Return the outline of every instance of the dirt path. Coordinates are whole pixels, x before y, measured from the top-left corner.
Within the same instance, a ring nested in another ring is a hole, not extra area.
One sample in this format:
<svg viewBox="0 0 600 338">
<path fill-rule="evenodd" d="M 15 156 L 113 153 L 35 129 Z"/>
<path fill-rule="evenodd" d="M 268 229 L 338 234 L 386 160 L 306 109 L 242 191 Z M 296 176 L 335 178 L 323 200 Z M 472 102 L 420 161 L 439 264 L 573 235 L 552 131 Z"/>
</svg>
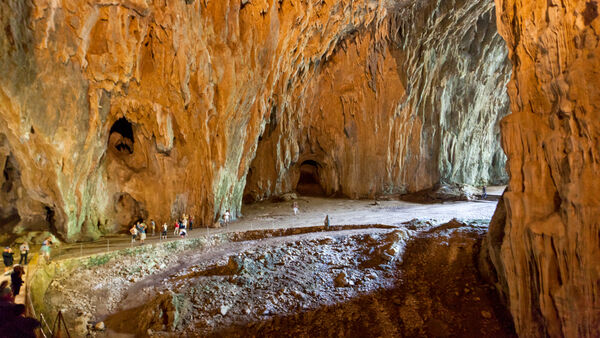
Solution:
<svg viewBox="0 0 600 338">
<path fill-rule="evenodd" d="M 214 229 L 196 226 L 189 234 L 188 238 L 196 238 L 220 233 L 283 228 L 292 228 L 322 225 L 327 214 L 332 225 L 343 225 L 378 224 L 397 225 L 415 219 L 430 220 L 435 224 L 441 224 L 449 221 L 454 218 L 462 220 L 491 219 L 496 207 L 498 199 L 501 195 L 505 187 L 498 187 L 488 187 L 488 199 L 481 201 L 469 201 L 449 202 L 434 204 L 421 204 L 395 200 L 391 201 L 333 199 L 310 197 L 301 197 L 297 200 L 300 208 L 300 215 L 294 216 L 292 209 L 292 202 L 261 202 L 243 206 L 242 211 L 243 215 L 233 222 L 226 228 Z M 129 235 L 114 235 L 105 237 L 94 242 L 71 244 L 64 244 L 53 251 L 54 259 L 85 256 L 132 247 Z M 160 242 L 157 232 L 155 236 L 148 236 L 146 243 L 152 244 Z M 173 237 L 173 229 L 169 228 L 169 241 L 180 240 Z M 132 246 L 140 246 L 139 241 Z"/>
</svg>

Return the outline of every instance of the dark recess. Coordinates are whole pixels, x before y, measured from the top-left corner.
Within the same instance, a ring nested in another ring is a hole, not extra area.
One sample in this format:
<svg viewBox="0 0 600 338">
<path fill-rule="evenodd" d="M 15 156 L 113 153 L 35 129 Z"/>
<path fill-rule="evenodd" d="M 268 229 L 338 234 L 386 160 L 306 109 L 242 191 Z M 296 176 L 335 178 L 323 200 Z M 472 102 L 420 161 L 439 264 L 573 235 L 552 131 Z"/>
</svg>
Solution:
<svg viewBox="0 0 600 338">
<path fill-rule="evenodd" d="M 299 194 L 307 196 L 325 196 L 325 193 L 320 183 L 320 179 L 319 170 L 321 166 L 320 164 L 313 160 L 308 160 L 303 162 L 300 166 L 300 177 L 296 186 L 296 190 Z"/>
<path fill-rule="evenodd" d="M 56 228 L 55 213 L 54 209 L 48 206 L 45 206 L 44 208 L 46 212 L 46 216 L 45 219 L 49 227 L 49 231 L 54 234 L 58 234 L 58 232 Z"/>
<path fill-rule="evenodd" d="M 133 130 L 133 126 L 128 120 L 124 118 L 119 118 L 113 125 L 110 130 L 109 136 L 115 133 L 119 134 L 121 137 L 114 145 L 117 150 L 121 152 L 127 152 L 132 155 L 133 151 L 134 139 Z"/>
<path fill-rule="evenodd" d="M 3 172 L 4 180 L 4 182 L 2 186 L 2 192 L 7 193 L 11 192 L 14 183 L 18 178 L 18 174 L 16 169 L 12 164 L 10 156 L 7 156 Z"/>
</svg>

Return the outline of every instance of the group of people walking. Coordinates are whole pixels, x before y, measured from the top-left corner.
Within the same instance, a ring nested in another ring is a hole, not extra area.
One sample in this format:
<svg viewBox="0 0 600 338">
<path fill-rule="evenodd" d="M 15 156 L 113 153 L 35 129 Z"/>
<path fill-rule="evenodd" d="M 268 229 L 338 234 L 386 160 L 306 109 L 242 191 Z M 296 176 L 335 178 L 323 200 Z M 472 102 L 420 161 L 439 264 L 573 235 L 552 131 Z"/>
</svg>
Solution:
<svg viewBox="0 0 600 338">
<path fill-rule="evenodd" d="M 140 244 L 144 244 L 145 239 L 147 238 L 147 235 L 150 231 L 152 236 L 158 231 L 161 240 L 168 237 L 169 226 L 167 222 L 164 222 L 160 228 L 158 229 L 156 223 L 152 218 L 147 226 L 144 220 L 137 221 L 129 230 L 131 237 L 131 244 L 139 240 Z M 192 215 L 183 214 L 181 218 L 176 219 L 173 223 L 173 235 L 182 238 L 186 238 L 189 231 L 193 230 L 194 220 Z M 227 226 L 230 222 L 231 218 L 231 214 L 229 208 L 223 213 L 221 221 L 223 225 Z"/>
<path fill-rule="evenodd" d="M 13 267 L 14 261 L 14 253 L 11 247 L 7 245 L 3 252 L 3 260 L 5 267 L 5 273 Z M 30 248 L 27 242 L 23 242 L 19 248 L 20 256 L 18 265 L 28 264 L 28 256 Z"/>
<path fill-rule="evenodd" d="M 34 330 L 40 326 L 40 322 L 33 318 L 25 317 L 26 308 L 24 304 L 15 304 L 15 298 L 20 292 L 21 285 L 23 284 L 22 276 L 24 272 L 22 265 L 16 265 L 11 276 L 11 285 L 9 289 L 8 284 L 10 283 L 6 280 L 0 283 L 0 337 L 4 337 L 33 338 L 37 337 Z"/>
<path fill-rule="evenodd" d="M 130 228 L 131 242 L 132 243 L 139 239 L 141 244 L 143 244 L 149 231 L 151 231 L 151 235 L 155 237 L 156 230 L 159 230 L 160 235 L 160 239 L 167 239 L 168 231 L 168 223 L 164 222 L 160 229 L 157 229 L 155 220 L 151 219 L 149 227 L 142 219 Z M 185 214 L 181 218 L 174 221 L 173 227 L 174 229 L 173 234 L 182 238 L 186 237 L 189 231 L 193 230 L 193 217 Z"/>
<path fill-rule="evenodd" d="M 193 220 L 192 216 L 191 216 L 184 214 L 181 219 L 179 219 L 175 220 L 174 225 L 174 230 L 173 234 L 176 236 L 180 236 L 181 238 L 185 238 L 187 235 L 188 229 L 190 232 L 193 228 Z M 166 221 L 163 225 L 163 228 L 165 232 L 165 240 L 166 238 L 166 232 L 168 228 Z"/>
<path fill-rule="evenodd" d="M 20 254 L 19 264 L 13 266 L 14 260 L 14 254 L 11 248 L 7 246 L 3 252 L 3 260 L 5 267 L 5 275 L 10 274 L 10 280 L 3 280 L 0 284 L 0 337 L 36 337 L 34 332 L 35 328 L 39 327 L 39 322 L 32 318 L 27 318 L 24 316 L 25 312 L 25 305 L 15 303 L 15 298 L 21 293 L 21 289 L 24 283 L 23 277 L 25 274 L 25 267 L 28 263 L 29 246 L 27 242 L 23 242 L 19 248 Z"/>
<path fill-rule="evenodd" d="M 3 256 L 3 262 L 5 267 L 4 272 L 5 274 L 12 269 L 14 264 L 15 258 L 14 256 L 15 254 L 13 250 L 10 246 L 6 246 L 3 251 L 2 258 Z M 20 256 L 19 259 L 18 266 L 26 266 L 29 262 L 29 254 L 30 248 L 28 242 L 24 241 L 19 247 L 19 252 Z M 47 263 L 50 259 L 50 253 L 52 242 L 51 237 L 47 237 L 43 242 L 40 251 Z"/>
<path fill-rule="evenodd" d="M 30 248 L 28 242 L 24 241 L 19 247 L 19 251 L 20 255 L 18 264 L 15 264 L 14 252 L 10 246 L 5 247 L 2 255 L 5 268 L 4 275 L 10 274 L 10 291 L 8 288 L 8 280 L 3 281 L 0 288 L 1 296 L 5 298 L 10 292 L 10 297 L 15 297 L 20 294 L 20 289 L 24 282 L 22 277 L 25 273 L 25 268 L 23 268 L 29 264 L 29 254 Z M 42 256 L 46 262 L 49 262 L 52 242 L 52 238 L 48 237 L 43 242 L 40 251 Z"/>
</svg>

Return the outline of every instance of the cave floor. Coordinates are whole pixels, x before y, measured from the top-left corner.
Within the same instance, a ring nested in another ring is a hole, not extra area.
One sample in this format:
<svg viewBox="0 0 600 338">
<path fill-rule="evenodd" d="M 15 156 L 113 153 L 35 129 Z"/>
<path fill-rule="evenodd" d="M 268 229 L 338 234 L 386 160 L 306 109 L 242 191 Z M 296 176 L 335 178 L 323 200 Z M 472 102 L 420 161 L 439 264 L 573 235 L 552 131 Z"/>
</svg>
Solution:
<svg viewBox="0 0 600 338">
<path fill-rule="evenodd" d="M 329 216 L 330 224 L 337 225 L 383 224 L 397 226 L 414 219 L 427 220 L 434 224 L 442 224 L 455 218 L 459 220 L 476 220 L 489 221 L 494 213 L 498 200 L 506 186 L 488 187 L 488 200 L 468 201 L 456 201 L 432 204 L 423 204 L 394 200 L 362 200 L 336 199 L 300 196 L 297 200 L 300 211 L 298 215 L 293 215 L 292 202 L 260 202 L 242 206 L 243 215 L 225 227 L 219 229 L 196 227 L 189 233 L 188 238 L 196 238 L 223 233 L 253 230 L 262 230 L 284 228 L 291 228 L 323 225 L 325 216 Z M 108 236 L 94 242 L 70 244 L 64 244 L 55 249 L 52 256 L 56 259 L 84 256 L 131 247 L 130 236 L 123 234 L 119 235 Z M 158 229 L 153 237 L 150 233 L 145 244 L 160 243 Z M 173 235 L 171 223 L 169 226 L 168 240 L 180 240 Z M 137 246 L 141 245 L 138 241 L 132 245 Z"/>
<path fill-rule="evenodd" d="M 340 199 L 299 198 L 301 214 L 294 217 L 290 202 L 253 204 L 244 208 L 245 216 L 224 229 L 201 229 L 195 229 L 187 241 L 174 240 L 155 246 L 157 240 L 151 239 L 144 245 L 131 246 L 128 237 L 111 238 L 110 250 L 127 249 L 105 255 L 85 257 L 63 270 L 60 256 L 55 261 L 59 272 L 45 293 L 44 303 L 55 309 L 62 308 L 72 333 L 87 334 L 88 327 L 100 321 L 106 323 L 107 331 L 91 331 L 93 336 L 211 336 L 254 337 L 271 336 L 398 336 L 513 337 L 514 330 L 506 311 L 500 304 L 492 287 L 480 279 L 477 270 L 477 259 L 480 245 L 502 189 L 491 189 L 489 201 L 453 202 L 423 205 L 396 201 L 355 201 Z M 62 259 L 106 250 L 102 241 L 64 250 Z M 327 228 L 320 226 L 326 214 L 334 226 Z"/>
<path fill-rule="evenodd" d="M 454 221 L 438 226 L 423 221 L 410 221 L 397 228 L 379 225 L 293 228 L 284 231 L 262 230 L 215 235 L 204 241 L 172 242 L 179 245 L 144 246 L 120 252 L 105 259 L 94 258 L 84 259 L 78 267 L 58 273 L 44 296 L 44 303 L 53 308 L 62 309 L 71 331 L 84 336 L 87 324 L 104 321 L 108 331 L 92 331 L 92 336 L 105 337 L 161 336 L 218 337 L 336 336 L 353 337 L 359 336 L 412 337 L 430 336 L 453 337 L 472 337 L 476 336 L 513 337 L 514 332 L 505 310 L 499 304 L 492 287 L 479 279 L 476 266 L 480 243 L 486 232 L 485 226 L 475 222 L 462 223 Z"/>
</svg>

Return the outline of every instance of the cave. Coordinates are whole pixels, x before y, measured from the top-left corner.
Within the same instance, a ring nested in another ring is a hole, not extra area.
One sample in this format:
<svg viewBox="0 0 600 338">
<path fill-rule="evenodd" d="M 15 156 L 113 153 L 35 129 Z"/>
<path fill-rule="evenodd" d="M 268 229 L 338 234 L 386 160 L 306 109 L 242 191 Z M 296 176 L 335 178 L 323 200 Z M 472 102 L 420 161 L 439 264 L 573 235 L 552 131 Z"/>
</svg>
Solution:
<svg viewBox="0 0 600 338">
<path fill-rule="evenodd" d="M 0 181 L 0 228 L 7 232 L 13 227 L 19 223 L 20 219 L 17 206 L 18 196 L 18 190 L 17 188 L 20 183 L 20 174 L 16 165 L 14 157 L 10 155 L 7 156 L 3 164 L 2 177 Z"/>
<path fill-rule="evenodd" d="M 131 123 L 126 118 L 122 117 L 116 120 L 110 129 L 109 134 L 109 142 L 116 151 L 120 153 L 128 154 L 132 154 L 134 149 L 134 140 L 133 127 Z"/>
<path fill-rule="evenodd" d="M 7 156 L 4 164 L 4 168 L 3 172 L 4 180 L 1 189 L 2 192 L 6 194 L 10 193 L 15 185 L 17 180 L 19 180 L 19 174 L 17 169 L 14 164 L 14 159 L 11 158 L 11 156 Z"/>
<path fill-rule="evenodd" d="M 49 206 L 45 206 L 44 208 L 45 214 L 45 220 L 48 225 L 48 230 L 53 233 L 57 234 L 58 232 L 56 228 L 56 225 L 55 212 L 54 208 Z"/>
<path fill-rule="evenodd" d="M 50 233 L 57 238 L 53 259 L 27 271 L 27 308 L 54 320 L 59 309 L 74 336 L 85 336 L 89 324 L 98 335 L 159 336 L 381 336 L 600 337 L 600 224 L 600 161 L 600 76 L 600 23 L 597 1 L 436 0 L 402 1 L 127 1 L 89 2 L 4 0 L 0 4 L 0 220 L 0 242 L 15 249 L 26 239 L 35 250 Z M 167 238 L 150 235 L 143 245 L 126 231 L 133 221 L 150 218 L 168 226 Z M 194 218 L 194 230 L 180 237 L 172 225 L 186 214 Z M 481 199 L 483 186 L 493 198 Z"/>
<path fill-rule="evenodd" d="M 321 178 L 319 173 L 321 165 L 313 160 L 305 160 L 299 167 L 299 177 L 298 181 L 296 185 L 296 190 L 300 195 L 311 196 L 325 196 L 325 192 L 321 185 Z"/>
<path fill-rule="evenodd" d="M 148 213 L 145 209 L 142 203 L 139 202 L 128 193 L 124 192 L 120 192 L 115 194 L 113 202 L 115 218 L 111 230 L 112 231 L 119 233 L 127 232 L 132 224 L 135 224 L 137 221 L 145 219 L 148 215 Z"/>
</svg>

